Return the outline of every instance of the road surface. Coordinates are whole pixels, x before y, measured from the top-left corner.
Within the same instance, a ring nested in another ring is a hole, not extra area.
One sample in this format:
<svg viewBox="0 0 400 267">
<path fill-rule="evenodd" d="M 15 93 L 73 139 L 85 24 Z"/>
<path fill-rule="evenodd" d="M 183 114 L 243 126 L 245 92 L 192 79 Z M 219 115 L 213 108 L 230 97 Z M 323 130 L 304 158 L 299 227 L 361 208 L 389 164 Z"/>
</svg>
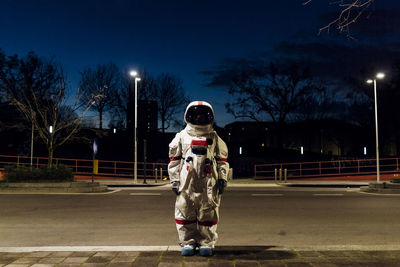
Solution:
<svg viewBox="0 0 400 267">
<path fill-rule="evenodd" d="M 311 249 L 349 249 L 357 247 L 373 249 L 399 249 L 400 239 L 400 195 L 386 196 L 361 193 L 357 188 L 331 188 L 243 187 L 232 187 L 227 190 L 223 197 L 218 227 L 219 237 L 218 246 L 266 246 Z M 126 189 L 106 194 L 0 194 L 0 247 L 55 246 L 162 246 L 177 245 L 177 236 L 174 221 L 174 194 L 166 187 L 141 189 Z"/>
</svg>

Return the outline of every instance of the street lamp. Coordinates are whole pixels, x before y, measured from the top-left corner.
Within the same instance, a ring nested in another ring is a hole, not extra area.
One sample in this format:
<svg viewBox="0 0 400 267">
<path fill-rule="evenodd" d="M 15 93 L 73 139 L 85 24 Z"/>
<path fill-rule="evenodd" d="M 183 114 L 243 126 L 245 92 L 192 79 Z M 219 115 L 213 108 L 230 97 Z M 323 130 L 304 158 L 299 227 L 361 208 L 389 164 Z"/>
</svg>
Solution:
<svg viewBox="0 0 400 267">
<path fill-rule="evenodd" d="M 135 91 L 135 111 L 134 109 L 135 117 L 134 138 L 134 183 L 137 184 L 137 82 L 141 80 L 139 76 L 138 78 L 137 75 L 138 73 L 135 71 L 131 71 L 130 74 L 130 76 L 136 78 L 134 79 Z"/>
<path fill-rule="evenodd" d="M 368 78 L 367 83 L 371 84 L 372 82 L 374 85 L 374 95 L 375 115 L 375 122 L 376 142 L 376 158 L 377 176 L 377 183 L 381 182 L 380 181 L 380 177 L 379 158 L 379 151 L 378 132 L 378 125 L 377 106 L 377 94 L 376 83 L 377 85 L 376 79 L 383 79 L 385 76 L 385 74 L 380 72 L 381 73 L 377 73 L 375 78 L 373 79 L 369 79 Z"/>
<path fill-rule="evenodd" d="M 30 166 L 32 169 L 33 163 L 33 154 L 34 138 L 34 121 L 35 113 L 36 112 L 32 111 L 32 115 L 31 119 L 32 123 L 31 128 L 31 142 L 30 159 Z"/>
</svg>

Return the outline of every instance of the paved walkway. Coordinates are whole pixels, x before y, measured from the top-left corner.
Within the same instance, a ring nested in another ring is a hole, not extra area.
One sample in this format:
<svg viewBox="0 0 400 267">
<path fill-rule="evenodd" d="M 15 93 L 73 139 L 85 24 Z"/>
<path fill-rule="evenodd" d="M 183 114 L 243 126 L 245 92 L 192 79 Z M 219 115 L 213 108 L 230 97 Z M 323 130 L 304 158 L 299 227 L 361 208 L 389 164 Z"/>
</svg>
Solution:
<svg viewBox="0 0 400 267">
<path fill-rule="evenodd" d="M 179 251 L 104 251 L 97 252 L 93 251 L 63 251 L 43 252 L 43 251 L 20 253 L 10 252 L 0 252 L 0 266 L 15 267 L 23 267 L 27 266 L 40 267 L 47 267 L 90 266 L 94 267 L 101 266 L 119 267 L 132 266 L 149 267 L 153 266 L 164 267 L 187 266 L 201 267 L 206 266 L 234 266 L 238 267 L 243 266 L 249 267 L 254 266 L 361 266 L 400 266 L 400 251 L 360 251 L 356 250 L 334 251 L 313 251 L 281 250 L 272 248 L 260 247 L 238 247 L 236 248 L 217 248 L 213 256 L 207 258 L 196 255 L 191 257 L 182 257 Z"/>
</svg>

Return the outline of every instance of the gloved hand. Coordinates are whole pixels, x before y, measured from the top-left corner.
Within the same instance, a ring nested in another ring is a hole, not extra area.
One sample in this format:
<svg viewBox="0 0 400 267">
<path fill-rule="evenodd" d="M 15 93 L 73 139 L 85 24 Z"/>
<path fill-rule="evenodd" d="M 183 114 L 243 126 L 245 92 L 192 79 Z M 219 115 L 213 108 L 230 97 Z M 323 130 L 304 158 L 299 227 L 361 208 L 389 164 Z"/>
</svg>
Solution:
<svg viewBox="0 0 400 267">
<path fill-rule="evenodd" d="M 218 179 L 217 181 L 218 191 L 219 194 L 223 194 L 224 192 L 224 190 L 227 185 L 227 184 L 226 180 L 222 179 Z"/>
<path fill-rule="evenodd" d="M 171 183 L 172 187 L 172 191 L 177 195 L 181 194 L 180 193 L 179 190 L 180 182 L 178 181 L 174 181 Z"/>
</svg>

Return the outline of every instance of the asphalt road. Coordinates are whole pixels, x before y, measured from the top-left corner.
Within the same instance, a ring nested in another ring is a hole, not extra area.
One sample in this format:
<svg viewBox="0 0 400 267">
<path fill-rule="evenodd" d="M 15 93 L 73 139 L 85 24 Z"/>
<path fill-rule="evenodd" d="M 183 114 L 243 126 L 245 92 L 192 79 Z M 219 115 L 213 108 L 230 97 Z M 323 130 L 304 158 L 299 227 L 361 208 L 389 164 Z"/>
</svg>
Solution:
<svg viewBox="0 0 400 267">
<path fill-rule="evenodd" d="M 218 245 L 229 246 L 281 246 L 291 248 L 316 248 L 320 249 L 339 248 L 346 249 L 359 246 L 382 249 L 398 249 L 400 242 L 400 195 L 386 196 L 360 193 L 357 189 L 280 188 L 258 187 L 237 187 L 231 188 L 224 194 L 220 211 L 219 236 Z M 76 195 L 72 194 L 26 194 L 0 194 L 0 247 L 45 246 L 161 246 L 178 244 L 174 221 L 174 195 L 168 188 L 123 190 L 109 194 Z"/>
</svg>

